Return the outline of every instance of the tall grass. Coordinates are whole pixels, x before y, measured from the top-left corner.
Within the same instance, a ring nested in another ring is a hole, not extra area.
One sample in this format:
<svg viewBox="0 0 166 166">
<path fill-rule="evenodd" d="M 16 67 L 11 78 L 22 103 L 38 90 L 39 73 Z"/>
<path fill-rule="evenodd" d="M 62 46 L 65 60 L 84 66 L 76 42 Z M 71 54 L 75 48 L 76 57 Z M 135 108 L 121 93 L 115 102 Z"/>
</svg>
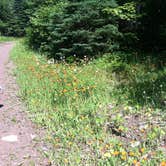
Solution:
<svg viewBox="0 0 166 166">
<path fill-rule="evenodd" d="M 165 109 L 165 104 L 164 102 L 166 98 L 166 86 L 165 81 L 166 69 L 164 65 L 164 58 L 159 58 L 156 54 L 154 58 L 151 54 L 151 57 L 146 55 L 147 54 L 140 54 L 138 59 L 138 54 L 135 55 L 130 53 L 131 54 L 127 54 L 121 53 L 120 55 L 116 53 L 112 55 L 108 55 L 110 62 L 108 67 L 107 68 L 110 72 L 111 77 L 113 72 L 114 74 L 114 80 L 118 82 L 116 88 L 121 89 L 117 91 L 121 93 L 117 96 L 122 96 L 126 95 L 127 99 L 127 101 L 131 104 L 138 105 L 147 106 L 155 108 Z"/>
<path fill-rule="evenodd" d="M 72 63 L 74 64 L 67 64 L 63 59 L 61 63 L 52 63 L 51 61 L 47 61 L 45 57 L 33 52 L 26 48 L 24 44 L 19 42 L 12 52 L 12 58 L 17 66 L 16 74 L 20 89 L 21 97 L 25 100 L 32 119 L 37 123 L 43 126 L 47 129 L 48 133 L 46 137 L 47 141 L 51 142 L 54 148 L 50 155 L 53 163 L 56 165 L 124 165 L 132 165 L 133 164 L 144 163 L 144 165 L 155 164 L 162 162 L 163 156 L 161 152 L 156 152 L 156 159 L 146 160 L 143 159 L 144 152 L 137 148 L 127 147 L 123 145 L 123 141 L 117 139 L 108 129 L 108 124 L 113 124 L 116 129 L 121 132 L 125 129 L 123 125 L 123 118 L 120 113 L 124 108 L 124 115 L 130 114 L 125 111 L 125 106 L 128 111 L 128 99 L 126 96 L 129 92 L 121 93 L 124 90 L 117 89 L 119 84 L 110 73 L 113 69 L 107 70 L 110 68 L 110 64 L 107 58 L 87 62 L 86 56 L 82 64 Z M 139 108 L 133 110 L 140 111 L 140 106 Z M 132 151 L 134 155 L 130 155 Z M 157 140 L 158 135 L 156 137 Z"/>
</svg>

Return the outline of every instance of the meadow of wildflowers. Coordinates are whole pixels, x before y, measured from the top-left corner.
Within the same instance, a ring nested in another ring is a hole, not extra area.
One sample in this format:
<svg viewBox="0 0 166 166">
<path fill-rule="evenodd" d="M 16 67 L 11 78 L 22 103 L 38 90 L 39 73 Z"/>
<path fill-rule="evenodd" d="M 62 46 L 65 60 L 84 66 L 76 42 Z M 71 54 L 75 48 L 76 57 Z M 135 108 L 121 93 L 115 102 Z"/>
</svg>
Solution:
<svg viewBox="0 0 166 166">
<path fill-rule="evenodd" d="M 91 61 L 76 62 L 68 65 L 65 61 L 59 62 L 49 61 L 43 56 L 33 52 L 26 48 L 23 43 L 19 42 L 13 50 L 11 56 L 17 67 L 15 71 L 20 88 L 20 95 L 27 105 L 30 117 L 38 124 L 44 127 L 48 132 L 45 139 L 53 145 L 53 147 L 48 155 L 52 163 L 56 165 L 106 165 L 110 166 L 131 165 L 136 166 L 143 165 L 151 166 L 156 165 L 165 166 L 166 162 L 165 158 L 166 154 L 165 149 L 166 145 L 164 139 L 166 131 L 164 124 L 165 115 L 159 116 L 160 112 L 151 107 L 142 107 L 138 105 L 130 106 L 127 97 L 128 92 L 123 94 L 115 80 L 108 71 L 110 64 L 105 58 Z"/>
</svg>

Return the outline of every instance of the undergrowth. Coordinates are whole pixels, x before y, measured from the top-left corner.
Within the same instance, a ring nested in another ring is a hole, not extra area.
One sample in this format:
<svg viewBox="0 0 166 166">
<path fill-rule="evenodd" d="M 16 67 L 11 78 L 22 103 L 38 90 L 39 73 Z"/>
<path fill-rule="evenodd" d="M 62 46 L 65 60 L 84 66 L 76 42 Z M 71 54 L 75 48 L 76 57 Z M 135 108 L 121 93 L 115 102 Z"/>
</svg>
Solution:
<svg viewBox="0 0 166 166">
<path fill-rule="evenodd" d="M 21 97 L 26 103 L 32 119 L 37 123 L 45 127 L 49 133 L 46 137 L 46 140 L 52 143 L 53 147 L 52 151 L 48 155 L 53 165 L 109 165 L 113 166 L 126 165 L 159 165 L 166 164 L 165 159 L 165 150 L 164 152 L 165 143 L 163 138 L 165 134 L 164 120 L 165 116 L 164 107 L 165 98 L 164 69 L 158 69 L 154 66 L 148 68 L 147 64 L 141 62 L 134 64 L 119 60 L 118 54 L 108 55 L 97 60 L 89 61 L 85 58 L 81 63 L 77 63 L 67 64 L 63 59 L 61 63 L 51 60 L 47 61 L 45 57 L 31 51 L 20 41 L 13 50 L 11 55 L 13 60 L 17 67 L 16 72 L 17 78 L 20 88 Z"/>
<path fill-rule="evenodd" d="M 12 37 L 11 37 L 0 36 L 0 43 L 5 42 L 12 41 L 16 39 Z"/>
</svg>

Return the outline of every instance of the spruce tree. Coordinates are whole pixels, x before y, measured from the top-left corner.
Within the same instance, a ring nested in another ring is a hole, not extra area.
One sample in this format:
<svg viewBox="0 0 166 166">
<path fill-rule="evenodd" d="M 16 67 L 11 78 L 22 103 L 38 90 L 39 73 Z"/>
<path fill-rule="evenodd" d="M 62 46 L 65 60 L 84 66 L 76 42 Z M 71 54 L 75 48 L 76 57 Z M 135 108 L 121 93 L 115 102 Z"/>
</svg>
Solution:
<svg viewBox="0 0 166 166">
<path fill-rule="evenodd" d="M 9 25 L 8 26 L 12 13 L 13 0 L 1 0 L 0 3 L 0 33 L 4 34 L 2 35 L 7 34 L 7 29 Z"/>
<path fill-rule="evenodd" d="M 43 35 L 42 39 L 37 31 L 38 35 L 31 31 L 32 38 L 37 37 L 35 41 L 32 42 L 38 47 L 40 47 L 40 49 L 45 51 L 51 56 L 58 59 L 65 56 L 66 58 L 71 60 L 74 55 L 82 59 L 85 56 L 91 57 L 97 55 L 108 52 L 118 49 L 119 45 L 119 41 L 122 35 L 118 30 L 118 26 L 116 20 L 111 16 L 103 12 L 104 7 L 117 7 L 115 1 L 106 0 L 102 1 L 98 0 L 87 0 L 85 1 L 72 1 L 64 8 L 63 12 L 55 13 L 57 12 L 52 13 L 51 17 L 49 21 L 45 26 L 41 26 L 40 29 L 43 28 L 47 29 L 47 35 Z M 38 21 L 33 19 L 32 26 Z M 40 27 L 34 26 L 33 28 L 38 28 Z"/>
<path fill-rule="evenodd" d="M 26 14 L 25 13 L 26 8 L 25 7 L 25 0 L 14 0 L 11 11 L 11 15 L 9 20 L 8 23 L 9 24 L 8 29 L 8 34 L 14 36 L 21 36 L 25 35 L 25 29 L 27 26 L 27 21 L 28 19 Z"/>
</svg>

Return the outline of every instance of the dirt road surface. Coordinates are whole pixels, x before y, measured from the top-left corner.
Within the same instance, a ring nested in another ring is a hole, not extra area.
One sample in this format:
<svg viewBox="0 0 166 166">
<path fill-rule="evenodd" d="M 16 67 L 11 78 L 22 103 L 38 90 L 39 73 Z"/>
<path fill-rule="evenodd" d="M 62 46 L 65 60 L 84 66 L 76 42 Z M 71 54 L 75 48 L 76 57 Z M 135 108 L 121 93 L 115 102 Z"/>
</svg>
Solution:
<svg viewBox="0 0 166 166">
<path fill-rule="evenodd" d="M 18 91 L 19 89 L 16 83 L 16 79 L 13 74 L 14 66 L 9 59 L 9 54 L 11 50 L 15 43 L 5 43 L 0 45 L 0 166 L 45 166 L 49 165 L 47 160 L 41 153 L 44 149 L 48 149 L 43 140 L 44 138 L 43 130 L 40 129 L 27 118 L 28 117 L 25 111 L 26 109 L 24 103 L 20 99 L 18 95 Z"/>
</svg>

